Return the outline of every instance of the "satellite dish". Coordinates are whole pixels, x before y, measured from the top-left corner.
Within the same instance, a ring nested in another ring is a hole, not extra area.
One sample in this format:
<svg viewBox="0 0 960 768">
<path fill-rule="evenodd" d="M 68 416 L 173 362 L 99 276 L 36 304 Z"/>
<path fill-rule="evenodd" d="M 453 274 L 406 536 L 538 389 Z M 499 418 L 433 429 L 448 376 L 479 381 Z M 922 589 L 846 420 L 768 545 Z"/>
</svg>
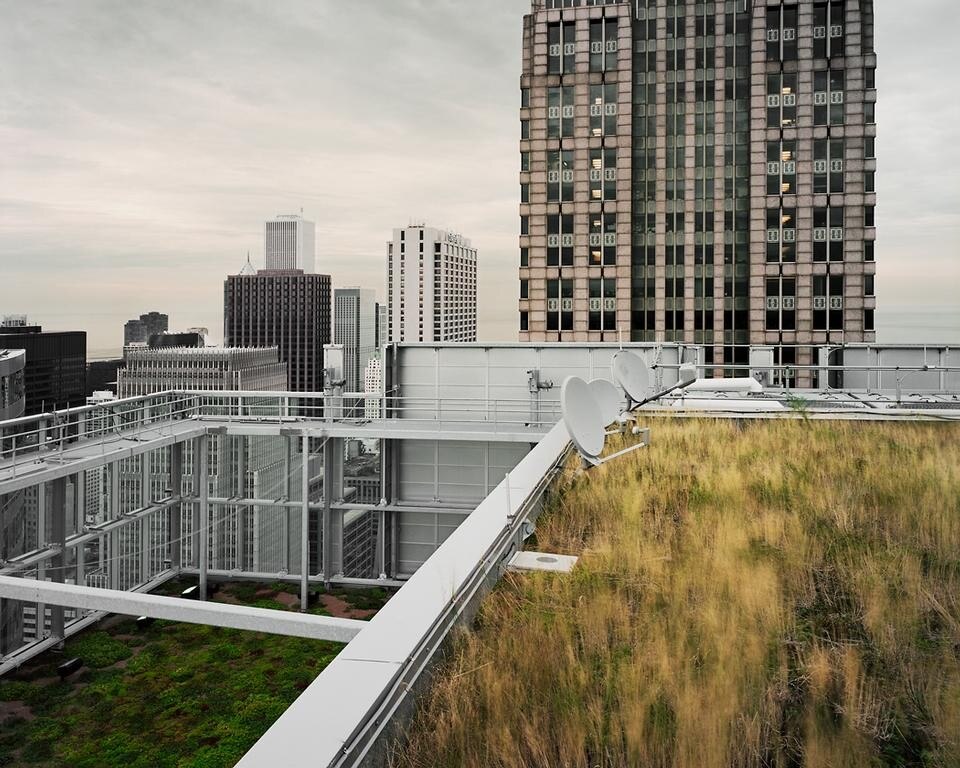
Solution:
<svg viewBox="0 0 960 768">
<path fill-rule="evenodd" d="M 571 439 L 577 449 L 586 460 L 595 460 L 603 450 L 605 439 L 605 423 L 601 419 L 601 409 L 588 384 L 580 377 L 570 376 L 563 381 L 560 398 L 562 415 Z"/>
<path fill-rule="evenodd" d="M 595 379 L 590 381 L 588 386 L 598 405 L 603 424 L 608 425 L 619 419 L 623 405 L 623 399 L 621 391 L 611 382 L 605 379 Z"/>
<path fill-rule="evenodd" d="M 642 403 L 651 396 L 650 370 L 646 362 L 641 358 L 625 350 L 621 350 L 613 355 L 611 368 L 614 379 L 632 401 Z"/>
</svg>

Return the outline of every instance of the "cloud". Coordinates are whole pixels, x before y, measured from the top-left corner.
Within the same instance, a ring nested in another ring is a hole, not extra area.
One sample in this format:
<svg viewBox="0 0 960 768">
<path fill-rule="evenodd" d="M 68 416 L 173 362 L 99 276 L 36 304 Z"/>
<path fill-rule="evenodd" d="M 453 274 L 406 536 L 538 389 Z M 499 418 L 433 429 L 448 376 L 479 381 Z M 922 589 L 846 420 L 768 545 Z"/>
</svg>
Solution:
<svg viewBox="0 0 960 768">
<path fill-rule="evenodd" d="M 262 257 L 262 220 L 301 208 L 317 222 L 318 264 L 340 285 L 368 284 L 382 294 L 386 242 L 392 229 L 416 217 L 464 232 L 480 249 L 481 339 L 511 339 L 516 337 L 518 194 L 518 122 L 521 22 L 530 0 L 392 0 L 388 2 L 209 0 L 199 3 L 136 0 L 86 0 L 82 3 L 0 0 L 0 299 L 0 312 L 27 312 L 54 328 L 87 327 L 92 348 L 118 346 L 124 320 L 150 309 L 168 311 L 174 326 L 207 325 L 217 334 L 222 324 L 222 280 L 241 266 L 249 249 L 256 264 Z M 952 2 L 928 0 L 918 8 L 877 3 L 878 88 L 878 282 L 881 304 L 953 303 L 959 282 L 960 190 L 952 172 L 960 160 L 960 148 L 950 133 L 960 117 L 950 93 Z"/>
</svg>

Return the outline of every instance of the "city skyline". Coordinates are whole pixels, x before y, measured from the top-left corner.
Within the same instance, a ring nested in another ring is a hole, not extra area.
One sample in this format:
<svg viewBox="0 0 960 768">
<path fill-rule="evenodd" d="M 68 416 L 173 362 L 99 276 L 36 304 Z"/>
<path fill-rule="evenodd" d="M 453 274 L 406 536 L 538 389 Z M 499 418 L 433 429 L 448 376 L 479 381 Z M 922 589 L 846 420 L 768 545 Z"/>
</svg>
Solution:
<svg viewBox="0 0 960 768">
<path fill-rule="evenodd" d="M 0 33 L 0 147 L 5 159 L 0 162 L 0 257 L 6 272 L 0 287 L 0 312 L 24 312 L 50 329 L 86 329 L 90 351 L 119 347 L 123 321 L 155 305 L 171 313 L 173 326 L 219 326 L 222 280 L 240 269 L 249 250 L 256 267 L 263 264 L 261 223 L 278 212 L 300 210 L 317 224 L 317 271 L 331 274 L 333 284 L 368 286 L 384 299 L 383 247 L 393 229 L 415 219 L 469 233 L 479 251 L 479 340 L 516 340 L 517 308 L 520 21 L 530 1 L 512 0 L 484 7 L 442 2 L 398 2 L 386 7 L 284 3 L 268 12 L 259 6 L 216 3 L 163 10 L 145 3 L 48 4 L 40 8 L 0 1 L 11 21 Z M 949 67 L 948 3 L 931 0 L 918 9 L 882 6 L 877 9 L 878 92 L 878 340 L 883 342 L 884 312 L 910 306 L 957 306 L 952 289 L 960 280 L 955 240 L 960 234 L 960 190 L 950 171 L 960 152 L 949 136 L 958 108 L 942 96 Z M 69 294 L 50 290 L 51 275 L 77 288 Z M 363 29 L 362 44 L 339 30 Z M 333 67 L 337 77 L 316 77 Z"/>
</svg>

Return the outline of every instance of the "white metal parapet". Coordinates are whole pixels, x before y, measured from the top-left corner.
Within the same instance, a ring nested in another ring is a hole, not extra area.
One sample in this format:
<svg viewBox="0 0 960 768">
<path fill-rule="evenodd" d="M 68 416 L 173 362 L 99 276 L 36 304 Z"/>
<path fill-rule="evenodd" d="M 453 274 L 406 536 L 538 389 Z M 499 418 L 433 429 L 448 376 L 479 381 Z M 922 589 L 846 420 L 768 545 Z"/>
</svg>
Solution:
<svg viewBox="0 0 960 768">
<path fill-rule="evenodd" d="M 480 504 L 366 626 L 268 730 L 238 764 L 241 768 L 272 768 L 280 763 L 289 768 L 353 765 L 366 756 L 440 646 L 450 628 L 464 612 L 488 578 L 502 566 L 515 532 L 521 528 L 531 500 L 536 499 L 569 446 L 568 430 L 559 422 Z"/>
<path fill-rule="evenodd" d="M 0 575 L 0 593 L 4 598 L 97 611 L 180 621 L 297 637 L 346 643 L 350 641 L 367 625 L 366 621 L 219 603 L 42 581 Z"/>
</svg>

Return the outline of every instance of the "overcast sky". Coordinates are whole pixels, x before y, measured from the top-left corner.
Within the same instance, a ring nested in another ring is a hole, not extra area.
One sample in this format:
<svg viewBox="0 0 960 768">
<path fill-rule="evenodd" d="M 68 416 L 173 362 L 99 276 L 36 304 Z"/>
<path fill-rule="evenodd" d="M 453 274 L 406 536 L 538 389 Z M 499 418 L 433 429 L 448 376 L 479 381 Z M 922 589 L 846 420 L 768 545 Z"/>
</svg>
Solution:
<svg viewBox="0 0 960 768">
<path fill-rule="evenodd" d="M 91 351 L 121 345 L 123 321 L 151 309 L 170 313 L 172 329 L 206 324 L 217 341 L 222 334 L 222 281 L 240 269 L 249 250 L 255 265 L 262 265 L 262 221 L 276 214 L 300 211 L 317 223 L 318 270 L 332 274 L 334 284 L 384 288 L 385 243 L 392 228 L 416 220 L 461 231 L 480 251 L 480 340 L 516 339 L 519 91 L 521 20 L 530 0 L 281 0 L 262 1 L 0 0 L 0 313 L 27 313 L 51 329 L 87 329 Z M 881 308 L 958 308 L 960 302 L 960 146 L 957 140 L 960 113 L 953 83 L 956 0 L 915 0 L 909 3 L 877 2 L 878 99 L 878 300 Z"/>
</svg>

